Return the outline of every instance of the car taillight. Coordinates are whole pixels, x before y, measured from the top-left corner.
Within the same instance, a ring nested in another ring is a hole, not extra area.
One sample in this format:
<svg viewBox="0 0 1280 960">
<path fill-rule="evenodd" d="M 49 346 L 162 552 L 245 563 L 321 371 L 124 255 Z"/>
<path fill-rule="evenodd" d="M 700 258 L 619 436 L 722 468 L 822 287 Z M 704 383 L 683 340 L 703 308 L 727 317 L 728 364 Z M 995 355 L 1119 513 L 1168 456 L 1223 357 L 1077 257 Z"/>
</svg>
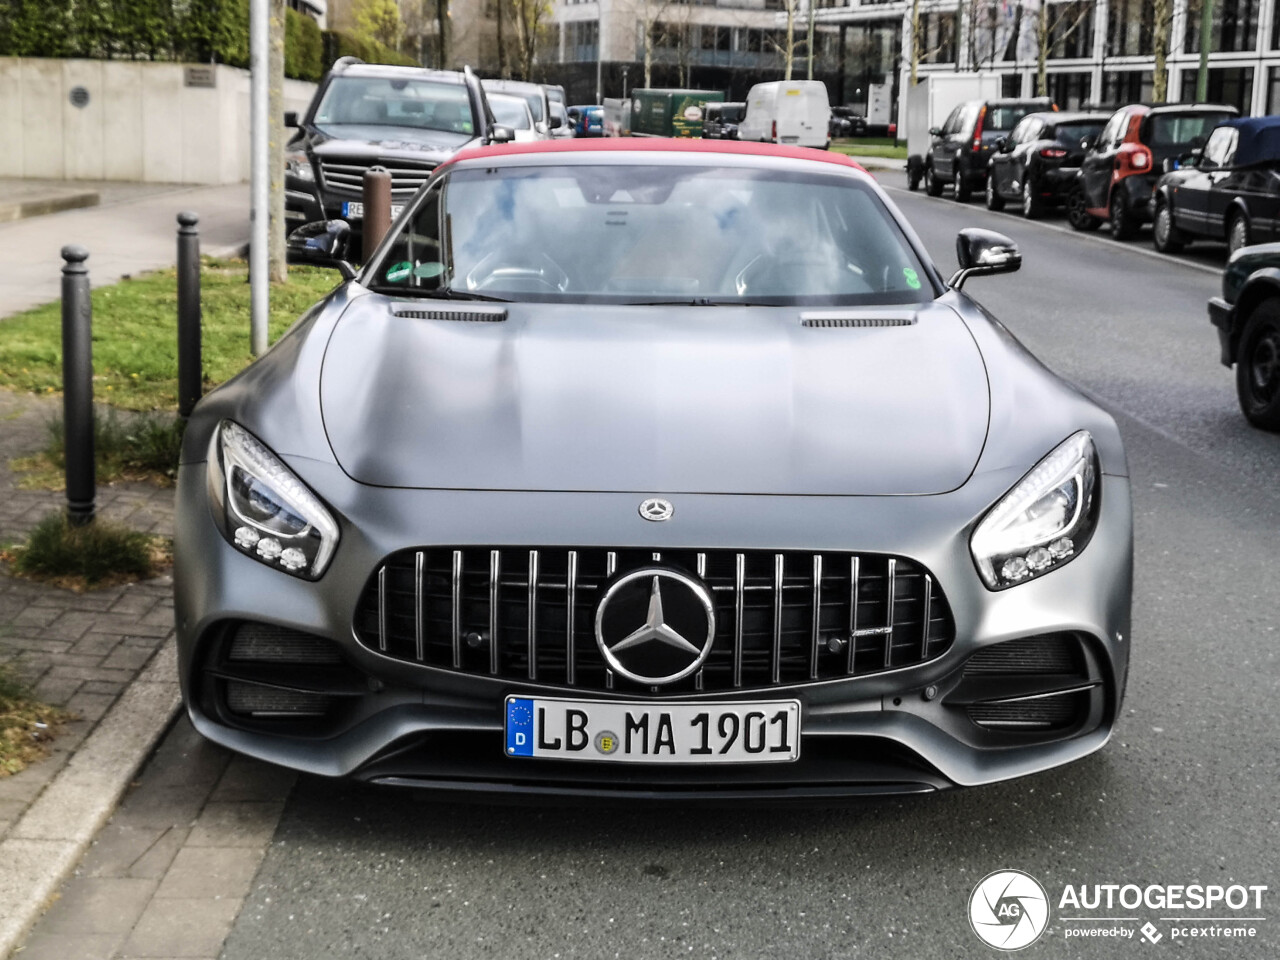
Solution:
<svg viewBox="0 0 1280 960">
<path fill-rule="evenodd" d="M 777 121 L 773 120 L 771 128 L 771 139 L 777 142 Z"/>
<path fill-rule="evenodd" d="M 977 119 L 974 131 L 972 147 L 975 151 L 981 148 L 981 139 L 987 107 L 984 105 L 980 110 Z"/>
<path fill-rule="evenodd" d="M 1139 146 L 1132 152 L 1130 160 L 1132 168 L 1136 171 L 1143 171 L 1151 168 L 1152 164 L 1152 155 L 1147 148 Z"/>
<path fill-rule="evenodd" d="M 1152 165 L 1152 156 L 1148 148 L 1140 144 L 1126 144 L 1121 147 L 1116 159 L 1115 174 L 1117 178 L 1151 169 Z"/>
<path fill-rule="evenodd" d="M 1039 151 L 1040 156 L 1047 159 L 1060 159 L 1066 156 L 1068 151 L 1061 148 L 1044 148 Z"/>
</svg>

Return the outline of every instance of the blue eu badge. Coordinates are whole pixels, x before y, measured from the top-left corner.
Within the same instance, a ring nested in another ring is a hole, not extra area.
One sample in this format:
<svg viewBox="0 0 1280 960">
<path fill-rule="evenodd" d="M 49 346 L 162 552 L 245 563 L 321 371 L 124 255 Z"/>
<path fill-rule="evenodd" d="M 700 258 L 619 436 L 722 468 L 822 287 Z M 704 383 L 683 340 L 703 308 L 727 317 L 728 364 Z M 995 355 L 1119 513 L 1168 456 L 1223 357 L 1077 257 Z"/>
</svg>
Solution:
<svg viewBox="0 0 1280 960">
<path fill-rule="evenodd" d="M 506 735 L 508 756 L 533 756 L 533 741 L 534 727 L 533 700 L 513 698 L 507 701 Z"/>
</svg>

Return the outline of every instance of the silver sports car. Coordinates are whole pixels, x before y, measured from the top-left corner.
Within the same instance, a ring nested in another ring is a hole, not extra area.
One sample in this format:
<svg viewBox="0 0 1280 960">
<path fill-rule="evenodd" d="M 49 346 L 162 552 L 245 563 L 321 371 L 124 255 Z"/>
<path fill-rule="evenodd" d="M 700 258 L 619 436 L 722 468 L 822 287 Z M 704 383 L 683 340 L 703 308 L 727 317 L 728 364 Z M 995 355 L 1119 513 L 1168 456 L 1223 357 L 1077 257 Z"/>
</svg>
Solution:
<svg viewBox="0 0 1280 960">
<path fill-rule="evenodd" d="M 758 144 L 613 140 L 474 147 L 438 169 L 358 275 L 343 261 L 344 223 L 312 224 L 293 238 L 298 257 L 340 266 L 351 278 L 304 315 L 265 357 L 203 400 L 190 420 L 179 481 L 176 584 L 182 686 L 192 722 L 204 736 L 244 753 L 311 773 L 466 792 L 665 798 L 821 797 L 926 791 L 1022 776 L 1083 757 L 1105 744 L 1119 715 L 1128 664 L 1132 555 L 1131 502 L 1124 451 L 1113 418 L 1049 371 L 959 289 L 967 275 L 1014 271 L 1021 261 L 1011 240 L 983 230 L 960 233 L 958 274 L 945 279 L 874 179 L 842 156 Z"/>
</svg>

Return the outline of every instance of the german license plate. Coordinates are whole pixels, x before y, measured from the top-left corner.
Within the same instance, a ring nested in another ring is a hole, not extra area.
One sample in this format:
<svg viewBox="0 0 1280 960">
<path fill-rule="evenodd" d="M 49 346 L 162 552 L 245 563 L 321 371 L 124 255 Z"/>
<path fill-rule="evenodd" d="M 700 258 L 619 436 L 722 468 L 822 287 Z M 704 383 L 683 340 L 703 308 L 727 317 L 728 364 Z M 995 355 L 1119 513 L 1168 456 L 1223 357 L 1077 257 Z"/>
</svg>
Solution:
<svg viewBox="0 0 1280 960">
<path fill-rule="evenodd" d="M 795 761 L 799 755 L 800 701 L 782 700 L 722 703 L 672 702 L 585 701 L 561 699 L 508 697 L 505 711 L 506 751 L 509 756 L 642 763 L 754 763 Z"/>
<path fill-rule="evenodd" d="M 343 218 L 363 218 L 363 202 L 343 202 L 342 207 L 342 214 Z M 390 209 L 390 215 L 393 220 L 402 212 L 403 205 L 395 205 L 393 204 Z"/>
</svg>

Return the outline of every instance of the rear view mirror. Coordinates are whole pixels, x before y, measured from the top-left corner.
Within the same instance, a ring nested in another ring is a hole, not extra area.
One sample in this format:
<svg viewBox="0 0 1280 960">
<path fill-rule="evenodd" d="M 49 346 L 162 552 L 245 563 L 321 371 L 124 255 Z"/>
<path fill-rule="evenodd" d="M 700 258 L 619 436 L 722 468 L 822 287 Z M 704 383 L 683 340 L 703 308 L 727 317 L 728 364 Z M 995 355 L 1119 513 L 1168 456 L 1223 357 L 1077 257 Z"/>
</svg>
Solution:
<svg viewBox="0 0 1280 960">
<path fill-rule="evenodd" d="M 1097 142 L 1097 135 L 1091 134 L 1082 138 L 1080 142 L 1081 149 L 1087 151 L 1093 148 Z"/>
<path fill-rule="evenodd" d="M 515 140 L 515 133 L 512 128 L 494 123 L 490 131 L 489 139 L 491 143 L 507 143 Z"/>
<path fill-rule="evenodd" d="M 939 137 L 943 134 L 941 128 L 934 127 L 929 129 L 930 136 L 935 137 Z"/>
<path fill-rule="evenodd" d="M 550 117 L 549 124 L 551 129 L 559 129 L 562 125 L 562 119 L 559 115 L 553 114 Z"/>
<path fill-rule="evenodd" d="M 287 240 L 287 262 L 338 269 L 346 281 L 355 277 L 356 271 L 346 258 L 351 226 L 344 220 L 334 219 L 303 224 L 290 233 Z"/>
<path fill-rule="evenodd" d="M 956 247 L 960 269 L 948 282 L 952 288 L 959 289 L 968 277 L 1013 272 L 1020 270 L 1022 259 L 1016 243 L 1010 238 L 997 232 L 980 228 L 965 228 L 958 233 Z"/>
<path fill-rule="evenodd" d="M 1011 143 L 1008 137 L 1002 136 L 995 140 L 994 145 L 997 151 L 1002 153 L 1011 151 Z"/>
</svg>

